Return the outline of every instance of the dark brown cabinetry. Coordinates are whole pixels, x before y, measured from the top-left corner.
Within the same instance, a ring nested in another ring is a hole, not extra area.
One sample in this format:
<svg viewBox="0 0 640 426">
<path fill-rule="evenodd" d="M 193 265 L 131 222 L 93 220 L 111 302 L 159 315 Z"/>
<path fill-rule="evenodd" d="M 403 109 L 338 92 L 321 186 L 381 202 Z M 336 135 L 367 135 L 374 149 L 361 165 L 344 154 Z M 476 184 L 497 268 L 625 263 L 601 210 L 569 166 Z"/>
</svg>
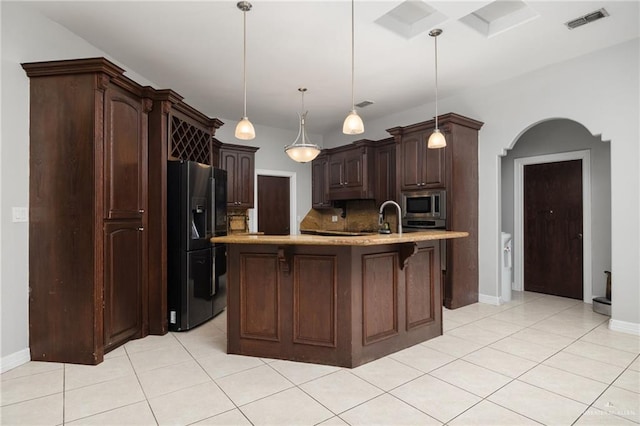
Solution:
<svg viewBox="0 0 640 426">
<path fill-rule="evenodd" d="M 398 157 L 396 161 L 398 182 L 397 188 L 401 191 L 408 191 L 435 188 L 446 190 L 447 230 L 467 231 L 470 237 L 446 241 L 446 266 L 443 271 L 444 306 L 451 309 L 478 302 L 478 132 L 484 123 L 451 113 L 439 116 L 439 128 L 446 135 L 447 147 L 440 149 L 427 149 L 427 140 L 435 126 L 434 120 L 403 127 L 397 127 L 386 130 L 395 137 Z"/>
<path fill-rule="evenodd" d="M 369 199 L 374 198 L 374 184 L 373 180 L 374 176 L 373 170 L 374 164 L 374 146 L 375 142 L 367 140 L 361 140 L 352 144 L 328 150 L 328 174 L 329 200 Z"/>
<path fill-rule="evenodd" d="M 368 140 L 357 141 L 352 144 L 325 150 L 312 162 L 312 207 L 316 209 L 329 208 L 334 200 L 375 199 L 378 204 L 384 201 L 396 199 L 396 145 L 393 137 L 376 142 Z"/>
<path fill-rule="evenodd" d="M 413 190 L 444 187 L 445 183 L 445 161 L 444 150 L 438 149 L 433 150 L 427 148 L 427 140 L 432 131 L 417 131 L 403 135 L 399 150 L 398 178 L 400 183 L 400 190 Z M 389 133 L 394 133 L 392 128 Z"/>
<path fill-rule="evenodd" d="M 227 349 L 229 353 L 350 367 L 354 367 L 442 334 L 441 290 L 439 268 L 439 240 L 372 246 L 241 244 L 228 244 L 228 338 Z"/>
<path fill-rule="evenodd" d="M 312 161 L 312 208 L 318 209 L 329 208 L 333 206 L 329 198 L 328 171 L 328 165 L 329 163 L 327 154 L 323 152 Z"/>
<path fill-rule="evenodd" d="M 102 361 L 105 352 L 130 339 L 148 335 L 147 238 L 147 156 L 148 114 L 152 104 L 145 94 L 145 89 L 123 76 L 123 70 L 102 58 L 22 64 L 30 79 L 30 222 L 29 228 L 30 346 L 32 360 L 96 364 Z"/>
<path fill-rule="evenodd" d="M 254 208 L 254 185 L 255 163 L 255 153 L 259 148 L 228 144 L 223 144 L 220 150 L 220 158 L 219 167 L 227 171 L 227 204 L 229 208 L 242 209 Z"/>
<path fill-rule="evenodd" d="M 396 200 L 396 145 L 393 137 L 377 142 L 375 157 L 374 189 L 376 202 L 378 205 L 387 200 Z"/>
<path fill-rule="evenodd" d="M 106 351 L 138 336 L 142 327 L 143 313 L 143 306 L 142 295 L 147 293 L 139 283 L 146 283 L 143 262 L 145 255 L 145 246 L 143 237 L 142 226 L 134 221 L 116 221 L 105 223 L 104 230 L 104 347 Z"/>
</svg>

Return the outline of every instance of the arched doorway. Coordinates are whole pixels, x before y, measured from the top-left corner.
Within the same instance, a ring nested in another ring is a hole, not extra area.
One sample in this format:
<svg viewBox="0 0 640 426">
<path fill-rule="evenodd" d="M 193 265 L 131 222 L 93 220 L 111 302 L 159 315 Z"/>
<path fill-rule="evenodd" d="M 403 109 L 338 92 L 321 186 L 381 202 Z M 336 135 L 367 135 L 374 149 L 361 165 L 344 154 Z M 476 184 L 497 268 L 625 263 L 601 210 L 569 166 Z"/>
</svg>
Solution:
<svg viewBox="0 0 640 426">
<path fill-rule="evenodd" d="M 605 280 L 603 271 L 611 268 L 611 208 L 610 148 L 608 143 L 603 143 L 599 137 L 595 137 L 583 126 L 575 121 L 564 119 L 553 119 L 538 123 L 523 132 L 514 145 L 502 159 L 502 230 L 514 234 L 514 280 L 513 287 L 516 291 L 525 289 L 524 277 L 525 251 L 524 236 L 525 232 L 524 213 L 526 207 L 524 203 L 524 171 L 526 166 L 576 160 L 580 161 L 582 165 L 583 232 L 573 232 L 575 238 L 582 233 L 582 251 L 583 301 L 590 303 L 594 295 L 604 295 Z M 557 262 L 564 263 L 563 253 L 559 252 Z"/>
</svg>

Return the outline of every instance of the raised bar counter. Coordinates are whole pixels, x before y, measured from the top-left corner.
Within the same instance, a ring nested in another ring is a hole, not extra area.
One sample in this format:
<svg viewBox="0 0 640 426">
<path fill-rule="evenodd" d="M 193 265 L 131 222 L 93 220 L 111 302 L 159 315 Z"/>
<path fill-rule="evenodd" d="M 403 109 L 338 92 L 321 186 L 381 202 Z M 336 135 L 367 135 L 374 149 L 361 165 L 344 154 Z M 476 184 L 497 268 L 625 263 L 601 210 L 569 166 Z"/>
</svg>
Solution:
<svg viewBox="0 0 640 426">
<path fill-rule="evenodd" d="M 366 233 L 331 231 L 315 231 L 324 233 L 321 235 L 271 235 L 233 234 L 226 236 L 212 238 L 212 242 L 218 243 L 237 244 L 267 244 L 290 245 L 318 245 L 322 246 L 329 245 L 333 246 L 337 245 L 344 246 L 364 246 L 405 243 L 467 237 L 469 234 L 465 232 L 438 230 L 428 230 L 420 232 L 412 232 L 400 234 L 395 233 L 389 234 Z"/>
<path fill-rule="evenodd" d="M 262 235 L 234 235 L 212 238 L 213 243 L 227 243 L 227 290 L 227 349 L 229 353 L 351 367 L 357 366 L 424 341 L 442 334 L 442 311 L 440 245 L 442 239 L 467 237 L 467 232 L 432 230 L 399 234 L 266 236 Z"/>
</svg>

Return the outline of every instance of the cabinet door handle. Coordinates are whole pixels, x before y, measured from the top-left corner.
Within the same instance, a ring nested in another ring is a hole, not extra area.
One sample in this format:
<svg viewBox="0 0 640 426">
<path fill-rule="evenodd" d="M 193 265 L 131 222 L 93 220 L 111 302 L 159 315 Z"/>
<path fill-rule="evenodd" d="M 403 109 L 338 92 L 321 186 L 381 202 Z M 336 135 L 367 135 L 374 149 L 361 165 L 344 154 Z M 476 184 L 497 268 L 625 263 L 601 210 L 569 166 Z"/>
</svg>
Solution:
<svg viewBox="0 0 640 426">
<path fill-rule="evenodd" d="M 141 214 L 142 214 L 146 211 L 144 209 L 140 209 L 137 211 Z"/>
<path fill-rule="evenodd" d="M 142 232 L 143 230 L 144 232 L 144 228 L 142 227 L 138 227 L 137 230 L 138 231 Z"/>
</svg>

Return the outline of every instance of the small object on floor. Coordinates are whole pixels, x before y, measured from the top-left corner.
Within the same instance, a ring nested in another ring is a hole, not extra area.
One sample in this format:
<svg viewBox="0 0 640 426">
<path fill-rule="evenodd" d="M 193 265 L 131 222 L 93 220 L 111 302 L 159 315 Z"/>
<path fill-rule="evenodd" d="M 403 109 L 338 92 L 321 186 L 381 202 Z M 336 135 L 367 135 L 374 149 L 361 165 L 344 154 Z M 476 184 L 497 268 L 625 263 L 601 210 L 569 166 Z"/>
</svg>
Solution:
<svg viewBox="0 0 640 426">
<path fill-rule="evenodd" d="M 611 300 L 604 297 L 597 297 L 593 299 L 593 311 L 604 315 L 611 316 Z"/>
</svg>

